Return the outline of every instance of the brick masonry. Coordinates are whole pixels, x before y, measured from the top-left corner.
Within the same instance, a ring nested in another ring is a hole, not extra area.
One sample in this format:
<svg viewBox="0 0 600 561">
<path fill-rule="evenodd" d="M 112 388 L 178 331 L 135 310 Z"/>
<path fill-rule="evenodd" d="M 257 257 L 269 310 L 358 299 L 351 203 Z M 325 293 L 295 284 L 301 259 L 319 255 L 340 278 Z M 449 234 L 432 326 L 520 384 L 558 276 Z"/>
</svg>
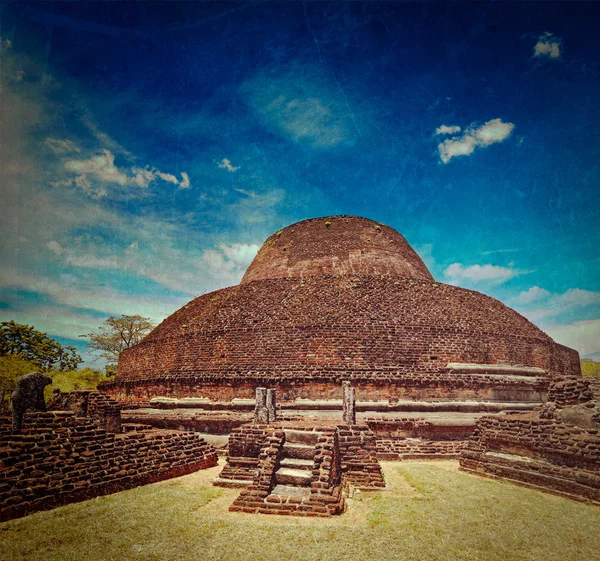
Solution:
<svg viewBox="0 0 600 561">
<path fill-rule="evenodd" d="M 308 422 L 300 423 L 277 423 L 273 425 L 244 425 L 231 433 L 227 463 L 223 469 L 216 484 L 227 486 L 227 480 L 247 485 L 229 509 L 238 512 L 308 516 L 329 516 L 342 513 L 344 509 L 344 490 L 351 486 L 369 489 L 384 488 L 385 484 L 377 458 L 375 436 L 366 425 L 315 426 Z M 310 493 L 307 497 L 283 496 L 272 493 L 275 483 L 275 473 L 279 466 L 280 451 L 285 441 L 285 429 L 297 431 L 315 432 L 319 434 L 314 456 Z"/>
<path fill-rule="evenodd" d="M 73 411 L 53 411 L 42 413 L 26 413 L 23 430 L 11 432 L 8 416 L 0 419 L 0 519 L 5 520 L 66 504 L 194 472 L 217 464 L 217 452 L 195 433 L 166 430 L 148 430 L 144 427 L 127 427 L 134 429 L 121 434 L 108 433 L 94 418 L 76 417 Z"/>
<path fill-rule="evenodd" d="M 280 402 L 297 398 L 325 399 L 338 396 L 342 380 L 351 380 L 358 401 L 377 399 L 457 399 L 473 397 L 484 399 L 542 400 L 551 378 L 581 375 L 577 351 L 559 345 L 523 317 L 500 302 L 477 292 L 435 282 L 418 256 L 399 233 L 386 226 L 358 217 L 332 217 L 297 223 L 268 238 L 239 285 L 196 298 L 161 323 L 143 342 L 121 354 L 116 380 L 102 384 L 102 391 L 129 405 L 142 405 L 155 396 L 203 396 L 215 401 L 228 401 L 237 397 L 253 397 L 256 386 L 276 387 Z M 546 375 L 531 379 L 447 371 L 448 362 L 534 366 L 544 370 Z"/>
<path fill-rule="evenodd" d="M 460 461 L 461 469 L 481 475 L 505 479 L 538 489 L 600 504 L 600 412 L 596 402 L 591 401 L 587 380 L 569 380 L 555 384 L 548 393 L 555 401 L 537 411 L 525 414 L 500 415 L 482 417 L 477 423 L 476 430 L 463 451 Z"/>
</svg>

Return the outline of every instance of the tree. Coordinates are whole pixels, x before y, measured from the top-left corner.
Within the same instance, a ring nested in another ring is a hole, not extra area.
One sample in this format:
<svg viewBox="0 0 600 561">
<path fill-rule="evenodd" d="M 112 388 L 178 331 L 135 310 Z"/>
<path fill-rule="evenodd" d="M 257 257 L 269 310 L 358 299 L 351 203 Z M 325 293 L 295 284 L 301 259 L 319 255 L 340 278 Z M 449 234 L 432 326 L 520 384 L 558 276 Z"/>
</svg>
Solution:
<svg viewBox="0 0 600 561">
<path fill-rule="evenodd" d="M 31 326 L 23 324 L 18 324 L 12 321 L 0 323 L 0 356 L 13 356 L 35 364 L 37 368 L 47 371 L 51 369 L 56 369 L 61 371 L 70 370 L 75 370 L 83 360 L 77 352 L 75 347 L 69 346 L 64 347 L 59 343 L 48 337 L 46 333 L 42 333 Z"/>
<path fill-rule="evenodd" d="M 154 325 L 149 318 L 145 318 L 138 315 L 123 315 L 117 318 L 110 316 L 96 332 L 89 333 L 81 336 L 90 339 L 88 345 L 101 356 L 109 361 L 107 371 L 118 361 L 119 355 L 124 349 L 134 346 L 142 340 L 154 327 Z"/>
</svg>

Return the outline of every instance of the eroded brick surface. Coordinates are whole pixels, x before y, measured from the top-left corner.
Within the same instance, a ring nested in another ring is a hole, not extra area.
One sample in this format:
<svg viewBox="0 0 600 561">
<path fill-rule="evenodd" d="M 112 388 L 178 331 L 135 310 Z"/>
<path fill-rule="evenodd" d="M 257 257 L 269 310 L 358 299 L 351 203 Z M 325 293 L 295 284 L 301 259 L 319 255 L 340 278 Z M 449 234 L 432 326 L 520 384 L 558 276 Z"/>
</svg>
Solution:
<svg viewBox="0 0 600 561">
<path fill-rule="evenodd" d="M 55 411 L 42 413 L 26 413 L 23 430 L 12 432 L 6 417 L 0 423 L 0 519 L 5 520 L 66 504 L 185 474 L 217 465 L 217 452 L 195 433 L 165 430 L 136 430 L 118 434 L 108 432 L 93 419 L 75 416 L 72 411 Z"/>
<path fill-rule="evenodd" d="M 358 217 L 332 217 L 295 224 L 268 238 L 240 284 L 196 298 L 161 323 L 144 341 L 122 353 L 116 380 L 102 384 L 102 391 L 128 405 L 145 405 L 152 396 L 202 396 L 218 401 L 253 397 L 256 387 L 277 387 L 279 401 L 299 398 L 324 399 L 337 398 L 342 380 L 352 381 L 357 400 L 382 399 L 460 399 L 541 400 L 552 378 L 581 374 L 577 352 L 558 344 L 522 316 L 501 303 L 481 293 L 435 282 L 418 256 L 399 233 L 386 226 Z M 544 369 L 544 375 L 513 377 L 489 373 L 449 372 L 447 363 L 524 365 Z"/>
</svg>

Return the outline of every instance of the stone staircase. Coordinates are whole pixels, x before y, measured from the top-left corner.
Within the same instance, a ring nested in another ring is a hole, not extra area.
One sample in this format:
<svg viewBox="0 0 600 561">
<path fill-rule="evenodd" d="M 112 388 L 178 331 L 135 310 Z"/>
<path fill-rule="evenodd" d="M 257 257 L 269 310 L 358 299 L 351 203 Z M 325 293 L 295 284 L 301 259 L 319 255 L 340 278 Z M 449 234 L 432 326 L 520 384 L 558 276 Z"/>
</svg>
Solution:
<svg viewBox="0 0 600 561">
<path fill-rule="evenodd" d="M 310 494 L 316 445 L 321 435 L 319 432 L 314 432 L 290 430 L 284 430 L 285 440 L 280 455 L 279 468 L 275 474 L 275 485 L 270 494 L 284 497 L 308 497 Z"/>
</svg>

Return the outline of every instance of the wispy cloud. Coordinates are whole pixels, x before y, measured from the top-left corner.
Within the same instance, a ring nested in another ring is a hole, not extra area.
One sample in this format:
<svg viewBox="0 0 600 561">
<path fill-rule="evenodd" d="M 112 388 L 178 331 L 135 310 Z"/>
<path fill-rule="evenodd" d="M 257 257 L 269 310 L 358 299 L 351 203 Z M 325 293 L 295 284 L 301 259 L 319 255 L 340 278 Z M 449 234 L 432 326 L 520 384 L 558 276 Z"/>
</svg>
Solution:
<svg viewBox="0 0 600 561">
<path fill-rule="evenodd" d="M 480 283 L 501 284 L 517 276 L 530 273 L 531 272 L 510 267 L 505 267 L 487 264 L 483 265 L 476 264 L 469 266 L 465 266 L 460 263 L 453 263 L 443 271 L 444 275 L 453 282 L 457 282 L 466 281 L 476 283 Z"/>
<path fill-rule="evenodd" d="M 49 137 L 45 139 L 44 143 L 47 148 L 51 150 L 54 154 L 61 155 L 70 153 L 75 152 L 79 153 L 80 151 L 79 147 L 72 141 L 67 139 L 58 139 Z"/>
<path fill-rule="evenodd" d="M 224 158 L 219 162 L 217 162 L 217 164 L 220 169 L 224 169 L 231 173 L 233 173 L 240 169 L 240 167 L 238 166 L 233 166 L 230 160 L 226 158 Z"/>
<path fill-rule="evenodd" d="M 80 188 L 88 194 L 97 197 L 108 194 L 105 188 L 93 189 L 92 180 L 106 185 L 135 186 L 143 189 L 147 188 L 150 184 L 159 180 L 186 188 L 189 188 L 189 176 L 184 171 L 181 181 L 173 174 L 163 172 L 153 167 L 147 166 L 143 168 L 134 166 L 127 171 L 115 165 L 115 155 L 107 149 L 101 149 L 97 154 L 86 159 L 78 160 L 68 160 L 64 162 L 64 169 L 77 175 L 72 181 L 74 185 Z M 52 183 L 56 186 L 70 184 L 63 181 Z"/>
<path fill-rule="evenodd" d="M 562 40 L 549 32 L 545 32 L 539 37 L 538 41 L 534 47 L 534 58 L 546 58 L 555 60 L 560 58 L 562 53 Z"/>
<path fill-rule="evenodd" d="M 354 142 L 357 129 L 356 118 L 350 107 L 348 99 L 340 93 L 327 85 L 325 80 L 320 78 L 304 76 L 300 78 L 293 74 L 277 78 L 260 76 L 245 84 L 242 89 L 261 120 L 289 139 L 311 147 L 324 149 Z"/>
<path fill-rule="evenodd" d="M 12 41 L 6 38 L 2 38 L 0 35 L 0 54 L 1 54 L 7 51 L 12 48 Z"/>
<path fill-rule="evenodd" d="M 512 253 L 520 251 L 518 250 L 520 249 L 512 248 L 508 248 L 504 249 L 500 249 L 484 251 L 479 254 L 484 255 L 488 255 L 502 253 Z"/>
<path fill-rule="evenodd" d="M 115 158 L 113 154 L 107 149 L 101 149 L 98 154 L 85 160 L 67 160 L 64 164 L 64 168 L 68 171 L 75 173 L 78 177 L 95 178 L 105 183 L 115 183 L 121 186 L 125 186 L 128 182 L 128 177 L 121 171 L 117 167 L 114 162 Z"/>
<path fill-rule="evenodd" d="M 464 131 L 462 135 L 447 139 L 438 145 L 438 152 L 441 160 L 445 165 L 453 158 L 459 156 L 466 156 L 470 155 L 478 148 L 486 147 L 496 143 L 502 142 L 510 137 L 515 125 L 511 123 L 505 123 L 499 118 L 488 121 L 480 126 L 472 126 Z M 451 129 L 454 127 L 446 127 L 446 129 Z"/>
</svg>

